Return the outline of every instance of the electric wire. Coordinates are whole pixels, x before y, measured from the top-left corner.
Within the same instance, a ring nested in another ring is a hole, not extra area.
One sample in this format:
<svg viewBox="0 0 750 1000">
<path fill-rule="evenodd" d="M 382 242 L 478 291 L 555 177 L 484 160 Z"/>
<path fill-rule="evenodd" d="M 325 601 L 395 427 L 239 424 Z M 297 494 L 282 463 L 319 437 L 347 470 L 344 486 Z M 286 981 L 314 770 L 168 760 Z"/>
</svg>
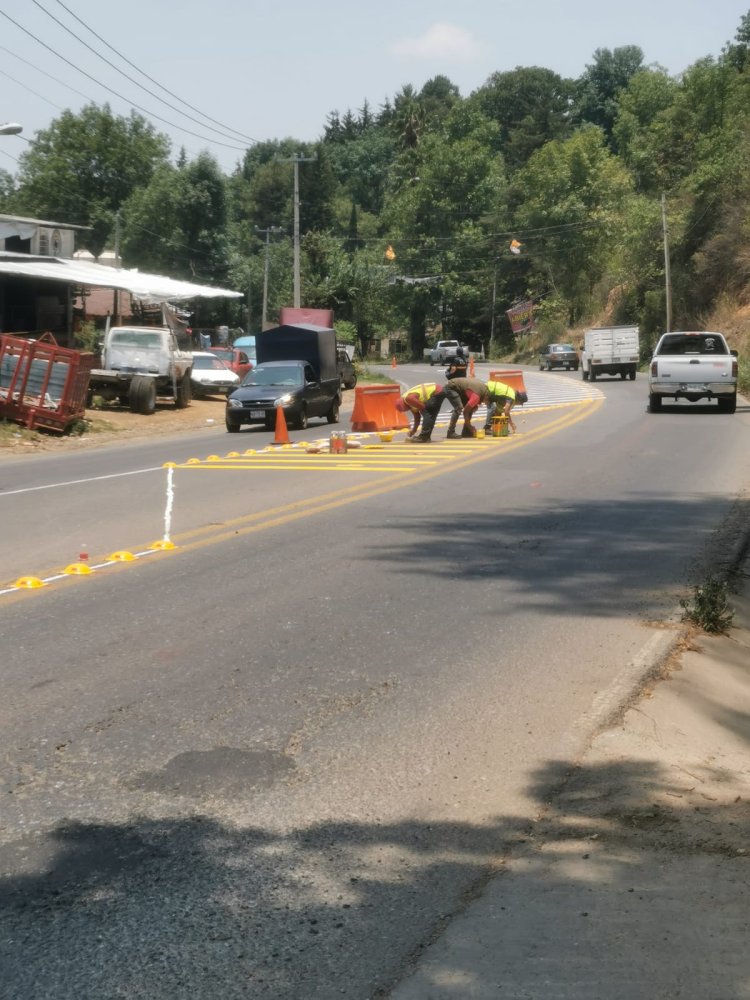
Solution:
<svg viewBox="0 0 750 1000">
<path fill-rule="evenodd" d="M 210 138 L 176 124 L 150 111 L 116 91 L 73 63 L 12 18 L 5 12 L 0 9 L 0 14 L 48 51 L 93 82 L 111 93 L 119 99 L 130 105 L 149 117 L 153 117 L 172 128 L 193 136 L 205 142 L 244 152 L 246 147 L 231 144 Z"/>
<path fill-rule="evenodd" d="M 72 37 L 102 61 L 140 89 L 167 107 L 198 125 L 235 142 L 238 141 L 237 137 L 227 134 L 226 130 L 220 129 L 201 121 L 167 101 L 139 82 L 100 53 L 81 38 L 41 4 L 38 0 L 31 0 L 35 5 Z M 91 31 L 103 44 L 107 44 L 99 35 Z M 252 143 L 258 141 L 244 136 L 242 137 Z M 81 21 L 84 26 L 89 27 Z"/>
<path fill-rule="evenodd" d="M 201 111 L 170 90 L 137 66 L 123 54 L 117 50 L 65 5 L 61 0 L 57 0 L 57 3 L 110 50 L 144 77 L 162 90 L 197 114 L 228 132 L 232 132 L 239 138 L 256 145 L 258 140 L 222 123 Z"/>
</svg>

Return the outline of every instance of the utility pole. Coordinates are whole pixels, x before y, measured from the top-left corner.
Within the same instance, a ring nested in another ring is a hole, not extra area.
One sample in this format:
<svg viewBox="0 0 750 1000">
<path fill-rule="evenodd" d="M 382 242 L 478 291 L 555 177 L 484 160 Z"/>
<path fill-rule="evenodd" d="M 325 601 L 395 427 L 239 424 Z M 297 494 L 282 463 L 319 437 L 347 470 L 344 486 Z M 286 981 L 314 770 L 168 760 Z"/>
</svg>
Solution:
<svg viewBox="0 0 750 1000">
<path fill-rule="evenodd" d="M 672 297 L 668 235 L 666 208 L 666 198 L 663 192 L 661 198 L 662 215 L 665 273 L 666 303 L 666 333 L 671 332 L 672 312 Z"/>
<path fill-rule="evenodd" d="M 114 264 L 115 268 L 120 269 L 120 211 L 118 208 L 115 218 Z M 120 321 L 120 294 L 119 289 L 115 288 L 113 299 L 113 315 L 114 325 L 119 325 Z"/>
<path fill-rule="evenodd" d="M 280 158 L 278 162 L 292 162 L 294 167 L 294 230 L 293 243 L 294 265 L 294 308 L 300 308 L 300 235 L 299 212 L 299 163 L 314 162 L 318 157 L 306 157 L 298 153 L 289 158 Z"/>
<path fill-rule="evenodd" d="M 260 234 L 265 234 L 264 267 L 263 293 L 262 304 L 262 313 L 261 330 L 265 330 L 267 319 L 268 284 L 269 270 L 269 255 L 270 235 L 282 232 L 284 227 L 270 227 L 265 229 L 255 226 L 255 231 Z"/>
<path fill-rule="evenodd" d="M 496 303 L 497 281 L 497 260 L 495 263 L 492 292 L 491 317 L 491 322 L 489 352 L 493 351 L 495 347 L 495 315 Z"/>
</svg>

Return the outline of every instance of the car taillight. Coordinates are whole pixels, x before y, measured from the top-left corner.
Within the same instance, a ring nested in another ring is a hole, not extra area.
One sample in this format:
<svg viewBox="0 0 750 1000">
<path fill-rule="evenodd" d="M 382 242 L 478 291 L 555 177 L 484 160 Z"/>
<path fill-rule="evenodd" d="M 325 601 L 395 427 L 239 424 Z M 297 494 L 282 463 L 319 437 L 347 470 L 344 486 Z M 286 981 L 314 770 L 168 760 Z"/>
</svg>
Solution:
<svg viewBox="0 0 750 1000">
<path fill-rule="evenodd" d="M 738 361 L 735 357 L 732 362 L 732 377 L 737 379 L 738 375 Z"/>
<path fill-rule="evenodd" d="M 650 372 L 652 376 L 656 376 L 657 374 L 657 363 L 656 361 L 652 361 L 650 368 Z"/>
</svg>

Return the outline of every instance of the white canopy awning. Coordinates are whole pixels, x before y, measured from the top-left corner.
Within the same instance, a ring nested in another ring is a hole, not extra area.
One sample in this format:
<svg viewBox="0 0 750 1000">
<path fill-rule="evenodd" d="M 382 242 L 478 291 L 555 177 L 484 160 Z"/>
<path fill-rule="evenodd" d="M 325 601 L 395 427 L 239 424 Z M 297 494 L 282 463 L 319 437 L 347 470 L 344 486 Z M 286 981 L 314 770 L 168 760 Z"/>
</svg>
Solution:
<svg viewBox="0 0 750 1000">
<path fill-rule="evenodd" d="M 0 252 L 0 277 L 8 275 L 64 282 L 68 284 L 118 289 L 128 291 L 142 302 L 155 304 L 180 301 L 196 298 L 243 298 L 243 293 L 216 287 L 201 285 L 133 270 L 109 267 L 88 261 L 26 255 Z"/>
</svg>

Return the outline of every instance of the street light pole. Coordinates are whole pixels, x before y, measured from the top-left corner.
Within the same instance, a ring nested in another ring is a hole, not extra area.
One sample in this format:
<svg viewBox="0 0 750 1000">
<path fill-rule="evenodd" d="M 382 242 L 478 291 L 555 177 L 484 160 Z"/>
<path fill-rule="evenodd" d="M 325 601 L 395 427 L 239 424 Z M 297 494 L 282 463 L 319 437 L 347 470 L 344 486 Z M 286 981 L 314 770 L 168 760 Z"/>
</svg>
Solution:
<svg viewBox="0 0 750 1000">
<path fill-rule="evenodd" d="M 265 229 L 255 226 L 256 232 L 265 234 L 264 271 L 261 330 L 264 330 L 267 322 L 268 279 L 269 275 L 269 255 L 270 235 L 278 233 L 283 231 L 282 227 L 269 227 Z"/>
</svg>

